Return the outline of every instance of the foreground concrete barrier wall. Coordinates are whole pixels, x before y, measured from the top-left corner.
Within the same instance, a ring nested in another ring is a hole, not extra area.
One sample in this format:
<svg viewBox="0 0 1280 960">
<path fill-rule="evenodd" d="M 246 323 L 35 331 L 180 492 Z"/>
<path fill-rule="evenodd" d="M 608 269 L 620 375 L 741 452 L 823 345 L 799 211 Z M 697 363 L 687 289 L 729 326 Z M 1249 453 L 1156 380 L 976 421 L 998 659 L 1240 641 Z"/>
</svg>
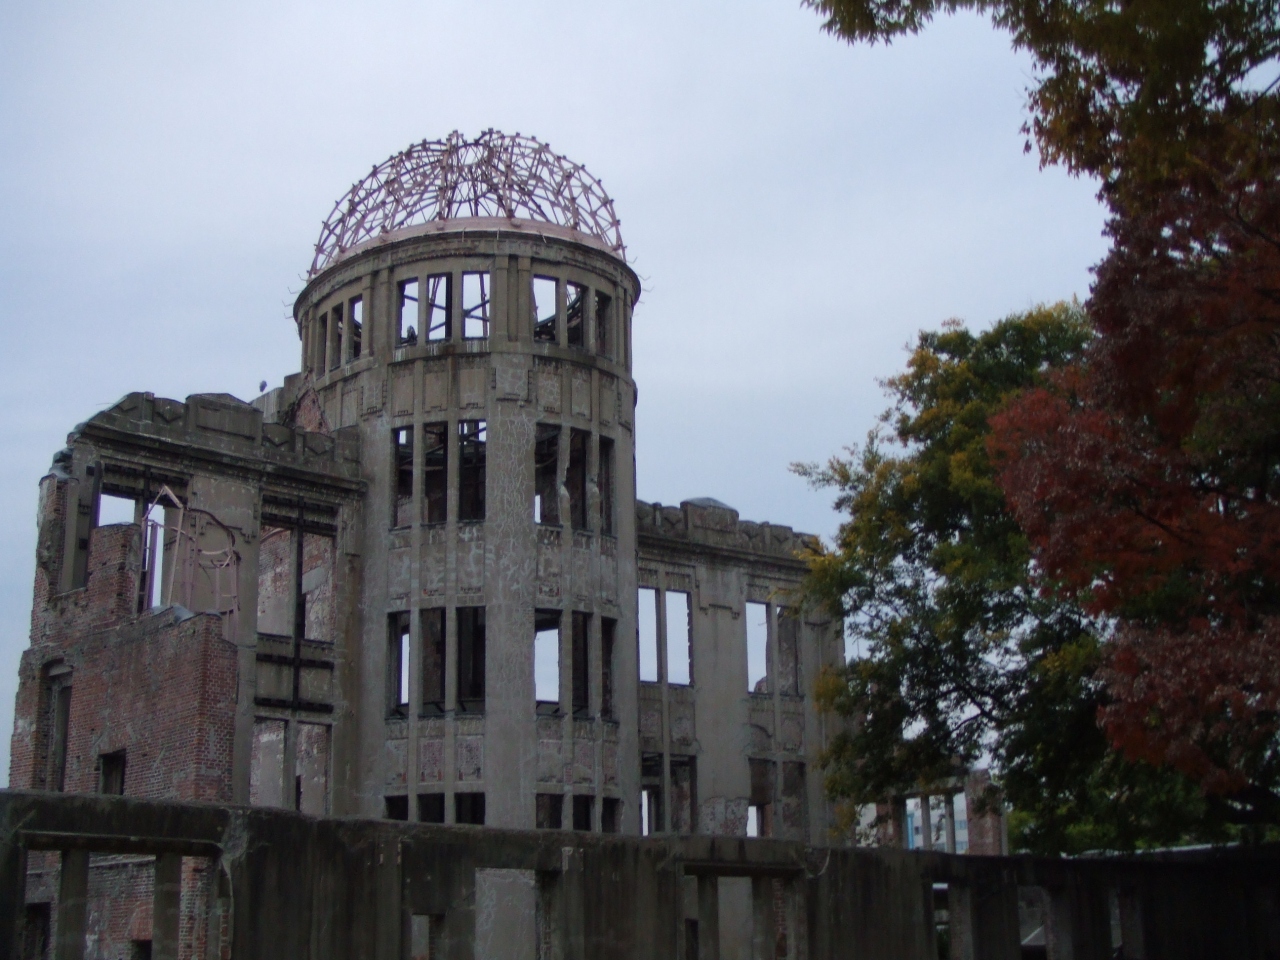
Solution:
<svg viewBox="0 0 1280 960">
<path fill-rule="evenodd" d="M 27 864 L 42 851 L 61 851 L 61 897 L 48 957 L 85 958 L 86 853 L 156 856 L 155 918 L 177 917 L 179 858 L 202 858 L 216 865 L 217 881 L 209 886 L 208 937 L 175 940 L 171 921 L 156 921 L 151 957 L 227 956 L 240 960 L 394 960 L 491 956 L 535 960 L 746 957 L 922 960 L 942 956 L 999 960 L 1029 956 L 1097 960 L 1117 956 L 1147 958 L 1280 958 L 1280 851 L 1273 847 L 1103 859 L 1049 860 L 1024 857 L 963 857 L 902 851 L 807 847 L 793 842 L 695 836 L 646 839 L 564 831 L 518 831 L 310 817 L 288 812 L 216 805 L 151 802 L 114 797 L 0 791 L 0 955 L 20 957 L 33 949 L 25 937 Z M 752 931 L 719 931 L 717 886 L 722 878 L 750 879 Z M 1043 947 L 1023 947 L 1018 897 L 1032 887 L 1043 899 Z"/>
</svg>

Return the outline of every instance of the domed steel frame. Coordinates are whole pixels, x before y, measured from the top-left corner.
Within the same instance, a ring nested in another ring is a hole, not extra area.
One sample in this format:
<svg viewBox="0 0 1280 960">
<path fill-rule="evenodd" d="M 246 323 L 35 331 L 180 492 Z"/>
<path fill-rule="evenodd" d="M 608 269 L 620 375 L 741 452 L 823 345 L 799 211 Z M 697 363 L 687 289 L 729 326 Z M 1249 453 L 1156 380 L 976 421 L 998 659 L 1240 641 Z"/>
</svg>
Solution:
<svg viewBox="0 0 1280 960">
<path fill-rule="evenodd" d="M 535 138 L 488 130 L 471 141 L 455 130 L 446 139 L 415 144 L 378 165 L 337 202 L 322 228 L 308 276 L 315 276 L 354 246 L 402 228 L 432 221 L 469 217 L 496 217 L 537 221 L 574 229 L 600 240 L 606 247 L 625 260 L 625 249 L 613 203 L 599 182 L 581 166 L 556 153 Z"/>
</svg>

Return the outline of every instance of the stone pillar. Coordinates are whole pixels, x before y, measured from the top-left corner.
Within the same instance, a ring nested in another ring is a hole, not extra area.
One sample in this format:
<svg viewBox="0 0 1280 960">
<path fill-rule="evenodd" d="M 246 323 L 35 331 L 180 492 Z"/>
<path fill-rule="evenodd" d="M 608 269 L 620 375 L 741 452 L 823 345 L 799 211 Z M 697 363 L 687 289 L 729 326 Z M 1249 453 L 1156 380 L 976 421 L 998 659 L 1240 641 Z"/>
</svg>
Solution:
<svg viewBox="0 0 1280 960">
<path fill-rule="evenodd" d="M 180 854 L 167 853 L 156 856 L 154 871 L 152 937 L 152 960 L 178 960 L 179 954 L 180 910 L 182 869 L 182 858 Z"/>
<path fill-rule="evenodd" d="M 947 853 L 954 855 L 957 851 L 956 825 L 955 818 L 955 794 L 944 794 L 945 840 Z"/>
<path fill-rule="evenodd" d="M 922 842 L 921 845 L 923 850 L 931 850 L 933 846 L 930 800 L 929 795 L 925 794 L 919 797 Z M 908 847 L 910 844 L 910 838 L 908 838 Z"/>
<path fill-rule="evenodd" d="M 55 960 L 84 960 L 86 944 L 87 898 L 89 859 L 89 852 L 84 850 L 65 850 L 62 854 L 56 930 L 55 935 Z"/>
</svg>

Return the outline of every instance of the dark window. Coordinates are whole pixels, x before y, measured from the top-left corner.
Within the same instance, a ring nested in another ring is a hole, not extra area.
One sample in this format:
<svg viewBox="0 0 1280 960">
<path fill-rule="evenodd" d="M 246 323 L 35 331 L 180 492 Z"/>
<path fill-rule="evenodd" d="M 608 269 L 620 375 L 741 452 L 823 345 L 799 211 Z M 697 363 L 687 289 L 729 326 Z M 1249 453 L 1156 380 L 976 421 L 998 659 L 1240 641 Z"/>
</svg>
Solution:
<svg viewBox="0 0 1280 960">
<path fill-rule="evenodd" d="M 611 438 L 601 437 L 599 441 L 599 455 L 598 476 L 600 516 L 600 529 L 603 534 L 614 535 L 615 493 L 614 489 L 615 481 L 614 442 Z"/>
<path fill-rule="evenodd" d="M 445 797 L 443 793 L 418 794 L 418 805 L 419 821 L 424 823 L 441 824 L 445 823 Z"/>
<path fill-rule="evenodd" d="M 417 326 L 419 315 L 419 286 L 416 278 L 399 283 L 398 332 L 397 345 L 402 346 L 416 344 L 418 339 Z"/>
<path fill-rule="evenodd" d="M 331 310 L 332 337 L 332 349 L 328 364 L 329 369 L 335 369 L 342 364 L 344 327 L 343 316 L 343 307 L 340 303 Z"/>
<path fill-rule="evenodd" d="M 602 670 L 601 715 L 606 719 L 615 719 L 614 712 L 614 655 L 616 631 L 616 620 L 609 618 L 602 618 L 601 622 Z"/>
<path fill-rule="evenodd" d="M 536 807 L 535 811 L 536 819 L 536 828 L 541 829 L 562 829 L 563 794 L 539 793 L 535 799 Z"/>
<path fill-rule="evenodd" d="M 592 813 L 594 801 L 594 797 L 589 795 L 574 795 L 572 799 L 573 803 L 573 829 L 577 831 L 592 831 Z"/>
<path fill-rule="evenodd" d="M 130 946 L 131 948 L 129 960 L 152 960 L 152 940 L 132 940 Z"/>
<path fill-rule="evenodd" d="M 37 734 L 34 780 L 36 788 L 57 791 L 64 790 L 68 744 L 70 711 L 72 694 L 71 669 L 61 660 L 45 666 Z"/>
<path fill-rule="evenodd" d="M 600 356 L 612 358 L 612 298 L 604 292 L 597 290 L 595 296 L 596 351 Z"/>
<path fill-rule="evenodd" d="M 429 423 L 424 426 L 423 478 L 424 508 L 424 520 L 429 523 L 442 523 L 446 521 L 447 498 L 447 453 L 448 425 L 444 423 Z"/>
<path fill-rule="evenodd" d="M 123 796 L 125 792 L 126 754 L 125 749 L 100 755 L 100 792 L 104 794 Z"/>
<path fill-rule="evenodd" d="M 460 607 L 456 609 L 457 629 L 457 652 L 458 662 L 457 693 L 459 710 L 465 713 L 480 713 L 484 712 L 485 690 L 485 607 Z"/>
<path fill-rule="evenodd" d="M 590 614 L 575 611 L 571 613 L 572 627 L 572 659 L 571 663 L 572 685 L 572 708 L 574 716 L 585 717 L 590 715 L 589 686 L 589 648 L 588 639 Z"/>
<path fill-rule="evenodd" d="M 397 612 L 389 615 L 387 671 L 388 675 L 388 716 L 406 716 L 409 699 L 410 614 L 406 612 Z"/>
<path fill-rule="evenodd" d="M 559 523 L 558 462 L 560 426 L 540 423 L 536 425 L 534 460 L 535 497 L 534 502 L 534 519 L 536 523 L 555 525 Z"/>
<path fill-rule="evenodd" d="M 485 793 L 456 793 L 455 798 L 455 823 L 462 824 L 483 825 L 485 821 Z"/>
<path fill-rule="evenodd" d="M 443 712 L 445 704 L 445 608 L 430 608 L 422 611 L 423 667 L 422 710 L 423 714 L 435 714 Z"/>
<path fill-rule="evenodd" d="M 617 798 L 604 798 L 602 802 L 601 821 L 601 830 L 605 833 L 619 833 L 621 828 L 621 800 Z"/>
<path fill-rule="evenodd" d="M 566 294 L 566 341 L 568 346 L 581 349 L 585 347 L 585 330 L 586 288 L 578 283 L 567 282 L 565 286 Z"/>
<path fill-rule="evenodd" d="M 489 337 L 490 305 L 489 274 L 485 272 L 474 272 L 462 274 L 462 313 L 463 337 L 469 339 L 482 339 Z"/>
<path fill-rule="evenodd" d="M 670 759 L 671 829 L 674 833 L 687 834 L 695 832 L 697 804 L 696 787 L 696 758 L 691 756 L 682 756 L 672 755 Z"/>
<path fill-rule="evenodd" d="M 451 308 L 452 300 L 452 276 L 449 274 L 430 275 L 426 279 L 426 324 L 428 341 L 452 340 Z"/>
<path fill-rule="evenodd" d="M 776 766 L 773 761 L 764 759 L 749 759 L 749 765 L 751 794 L 749 799 L 747 836 L 768 837 L 773 836 L 773 803 L 776 790 Z"/>
<path fill-rule="evenodd" d="M 532 305 L 535 341 L 554 343 L 558 341 L 557 326 L 557 281 L 552 278 L 535 276 L 533 280 Z"/>
<path fill-rule="evenodd" d="M 397 796 L 387 796 L 384 798 L 385 804 L 385 819 L 403 821 L 408 821 L 408 796 L 404 795 Z"/>
<path fill-rule="evenodd" d="M 328 313 L 326 312 L 319 316 L 317 323 L 316 363 L 315 365 L 317 373 L 322 374 L 327 370 L 328 330 Z"/>
<path fill-rule="evenodd" d="M 50 945 L 51 923 L 51 904 L 47 902 L 26 904 L 24 912 L 19 949 L 19 960 L 47 960 L 51 955 Z"/>
<path fill-rule="evenodd" d="M 572 429 L 570 433 L 569 457 L 566 475 L 566 485 L 568 492 L 572 527 L 576 530 L 585 530 L 589 528 L 587 505 L 587 453 L 590 436 L 588 431 Z"/>
<path fill-rule="evenodd" d="M 412 521 L 413 494 L 413 427 L 396 428 L 392 432 L 394 469 L 396 492 L 394 526 L 404 526 Z"/>
<path fill-rule="evenodd" d="M 482 521 L 485 517 L 486 447 L 486 420 L 464 420 L 459 422 L 459 502 L 458 519 L 462 521 Z"/>
<path fill-rule="evenodd" d="M 363 304 L 361 296 L 350 300 L 348 310 L 350 319 L 351 355 L 351 359 L 358 359 L 362 353 L 363 319 Z"/>
<path fill-rule="evenodd" d="M 641 828 L 644 835 L 663 832 L 665 828 L 662 797 L 663 757 L 662 753 L 641 753 Z"/>
<path fill-rule="evenodd" d="M 557 610 L 536 610 L 535 614 L 534 669 L 536 710 L 539 714 L 556 715 L 560 708 L 560 688 L 561 612 Z"/>
</svg>

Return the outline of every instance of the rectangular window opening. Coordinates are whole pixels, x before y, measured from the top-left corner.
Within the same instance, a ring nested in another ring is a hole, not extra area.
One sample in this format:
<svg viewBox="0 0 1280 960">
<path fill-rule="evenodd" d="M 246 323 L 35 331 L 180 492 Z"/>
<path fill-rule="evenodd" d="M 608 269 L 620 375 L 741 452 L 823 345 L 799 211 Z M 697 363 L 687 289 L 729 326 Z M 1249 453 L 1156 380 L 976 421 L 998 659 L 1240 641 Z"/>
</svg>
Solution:
<svg viewBox="0 0 1280 960">
<path fill-rule="evenodd" d="M 417 327 L 419 315 L 419 286 L 417 278 L 400 282 L 398 286 L 398 331 L 397 346 L 416 345 L 418 338 Z"/>
<path fill-rule="evenodd" d="M 748 836 L 765 837 L 773 836 L 773 802 L 776 791 L 776 766 L 773 761 L 764 759 L 749 759 L 750 793 L 748 813 Z"/>
<path fill-rule="evenodd" d="M 445 706 L 445 608 L 431 608 L 421 610 L 423 647 L 423 661 L 422 714 L 427 715 L 443 713 Z"/>
<path fill-rule="evenodd" d="M 406 715 L 409 698 L 409 684 L 410 614 L 406 611 L 389 614 L 388 669 L 388 715 L 401 717 Z"/>
<path fill-rule="evenodd" d="M 601 709 L 602 718 L 615 720 L 614 709 L 614 655 L 616 628 L 616 620 L 609 618 L 601 618 L 602 674 Z"/>
<path fill-rule="evenodd" d="M 665 828 L 663 817 L 662 794 L 663 762 L 663 753 L 641 753 L 641 831 L 644 836 L 662 832 Z"/>
<path fill-rule="evenodd" d="M 429 423 L 424 426 L 423 483 L 423 519 L 429 523 L 442 523 L 446 521 L 447 507 L 447 453 L 448 423 Z"/>
<path fill-rule="evenodd" d="M 612 358 L 612 297 L 600 290 L 595 290 L 595 305 L 596 349 L 597 354 L 603 357 Z"/>
<path fill-rule="evenodd" d="M 408 821 L 408 795 L 402 795 L 384 796 L 385 809 L 384 818 L 389 820 Z"/>
<path fill-rule="evenodd" d="M 587 502 L 587 453 L 590 436 L 588 431 L 571 429 L 570 435 L 569 456 L 566 474 L 566 485 L 568 493 L 572 527 L 576 530 L 585 530 L 589 528 Z"/>
<path fill-rule="evenodd" d="M 614 453 L 615 445 L 613 439 L 600 436 L 599 443 L 598 486 L 599 492 L 600 526 L 601 534 L 613 536 L 615 532 L 614 520 L 615 510 L 615 468 Z"/>
<path fill-rule="evenodd" d="M 594 796 L 588 795 L 574 795 L 572 799 L 573 811 L 573 830 L 589 832 L 593 829 L 593 816 Z"/>
<path fill-rule="evenodd" d="M 485 825 L 485 794 L 478 792 L 455 794 L 455 822 L 458 824 Z"/>
<path fill-rule="evenodd" d="M 534 523 L 559 525 L 559 492 L 558 473 L 560 426 L 548 424 L 537 424 L 535 436 L 534 467 L 535 494 L 534 499 Z"/>
<path fill-rule="evenodd" d="M 572 659 L 571 663 L 572 683 L 572 709 L 574 717 L 586 717 L 590 715 L 589 687 L 589 632 L 590 614 L 576 611 L 571 613 L 572 625 Z"/>
<path fill-rule="evenodd" d="M 554 278 L 534 276 L 533 280 L 532 303 L 534 334 L 534 341 L 554 343 L 558 341 L 557 328 L 557 282 Z"/>
<path fill-rule="evenodd" d="M 120 750 L 100 755 L 100 792 L 104 794 L 121 796 L 125 795 L 126 750 Z"/>
<path fill-rule="evenodd" d="M 568 346 L 580 349 L 585 348 L 585 318 L 587 289 L 583 285 L 572 282 L 566 282 L 565 286 L 566 310 L 566 341 Z"/>
<path fill-rule="evenodd" d="M 559 712 L 560 696 L 560 652 L 561 612 L 554 610 L 538 610 L 535 614 L 534 662 L 535 698 L 539 714 L 553 714 Z"/>
<path fill-rule="evenodd" d="M 452 297 L 452 274 L 437 274 L 426 277 L 426 321 L 428 341 L 446 341 L 452 339 L 451 311 Z"/>
<path fill-rule="evenodd" d="M 606 833 L 619 833 L 621 829 L 621 800 L 617 798 L 611 798 L 605 797 L 602 802 L 601 821 L 601 832 Z"/>
<path fill-rule="evenodd" d="M 413 427 L 405 427 L 392 430 L 394 468 L 396 495 L 394 510 L 393 525 L 398 527 L 408 525 L 413 518 Z"/>
<path fill-rule="evenodd" d="M 464 420 L 458 422 L 459 440 L 459 521 L 482 521 L 485 517 L 486 449 L 486 420 Z"/>
<path fill-rule="evenodd" d="M 445 795 L 442 793 L 418 794 L 418 818 L 420 822 L 432 824 L 445 824 Z"/>
<path fill-rule="evenodd" d="M 464 713 L 484 713 L 485 694 L 485 607 L 459 607 L 456 611 L 457 639 L 457 694 L 459 710 Z"/>
<path fill-rule="evenodd" d="M 106 493 L 102 493 L 99 498 L 98 514 L 95 526 L 103 526 L 134 523 L 136 514 L 136 500 Z"/>
<path fill-rule="evenodd" d="M 655 682 L 659 679 L 658 666 L 657 594 L 653 588 L 641 587 L 639 591 L 637 625 L 639 653 L 639 677 L 641 681 Z"/>
<path fill-rule="evenodd" d="M 489 274 L 485 272 L 471 272 L 462 274 L 462 311 L 463 337 L 469 339 L 483 339 L 489 337 L 490 311 L 490 302 Z"/>
<path fill-rule="evenodd" d="M 668 683 L 680 685 L 689 685 L 692 681 L 691 644 L 690 639 L 691 614 L 689 593 L 680 591 L 665 591 L 667 665 L 667 677 Z"/>
<path fill-rule="evenodd" d="M 328 333 L 329 328 L 328 321 L 328 313 L 326 312 L 318 317 L 316 327 L 315 368 L 318 373 L 323 374 L 327 369 Z"/>
<path fill-rule="evenodd" d="M 535 824 L 538 829 L 562 829 L 563 794 L 557 793 L 538 793 L 536 797 Z"/>
<path fill-rule="evenodd" d="M 349 303 L 348 310 L 351 323 L 350 335 L 351 339 L 351 359 L 358 359 L 362 353 L 362 344 L 364 320 L 363 315 L 363 302 L 361 297 L 355 297 Z"/>
<path fill-rule="evenodd" d="M 697 806 L 696 757 L 671 755 L 670 760 L 671 804 L 671 830 L 676 833 L 689 834 L 695 832 Z"/>
<path fill-rule="evenodd" d="M 331 346 L 332 350 L 329 359 L 329 369 L 335 369 L 341 366 L 343 360 L 344 332 L 343 307 L 340 303 L 331 310 L 331 323 L 333 339 Z"/>
<path fill-rule="evenodd" d="M 768 604 L 747 602 L 746 609 L 748 691 L 756 693 L 769 693 L 768 660 Z"/>
</svg>

